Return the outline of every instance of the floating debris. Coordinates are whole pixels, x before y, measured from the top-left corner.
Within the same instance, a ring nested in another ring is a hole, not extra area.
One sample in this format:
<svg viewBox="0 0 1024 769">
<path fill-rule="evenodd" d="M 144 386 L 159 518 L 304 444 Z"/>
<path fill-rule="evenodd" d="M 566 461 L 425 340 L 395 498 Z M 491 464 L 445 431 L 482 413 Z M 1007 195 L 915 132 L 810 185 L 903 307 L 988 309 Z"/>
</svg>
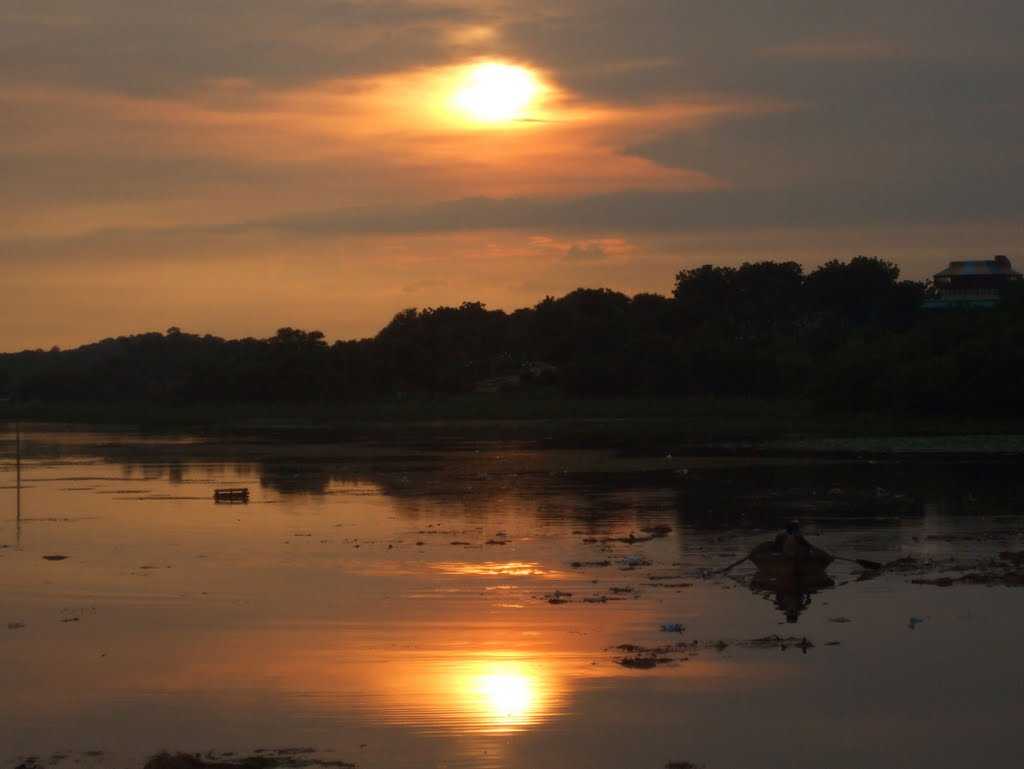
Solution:
<svg viewBox="0 0 1024 769">
<path fill-rule="evenodd" d="M 586 537 L 581 541 L 586 544 L 608 544 L 612 543 L 633 544 L 648 542 L 655 538 L 655 535 L 637 535 L 631 531 L 628 536 L 614 537 Z M 656 535 L 660 537 L 665 535 Z"/>
<path fill-rule="evenodd" d="M 950 587 L 955 584 L 955 580 L 949 577 L 940 577 L 942 578 L 924 579 L 915 579 L 911 580 L 912 584 L 937 586 L 940 587 Z"/>
<path fill-rule="evenodd" d="M 684 582 L 675 583 L 663 582 L 657 582 L 653 584 L 652 583 L 651 587 L 662 588 L 689 588 L 693 586 L 692 583 Z"/>
<path fill-rule="evenodd" d="M 799 648 L 805 652 L 810 648 L 814 648 L 814 644 L 805 637 L 781 637 L 777 635 L 772 635 L 743 642 L 739 642 L 737 645 L 753 648 L 778 648 L 784 651 L 790 647 Z"/>
<path fill-rule="evenodd" d="M 249 492 L 248 488 L 223 488 L 214 490 L 214 502 L 220 504 L 226 503 L 231 504 L 247 504 L 249 500 Z"/>
<path fill-rule="evenodd" d="M 619 664 L 627 667 L 650 668 L 670 661 L 685 661 L 702 650 L 713 650 L 720 653 L 733 646 L 743 648 L 786 651 L 790 648 L 799 648 L 805 653 L 815 647 L 814 643 L 805 637 L 771 635 L 752 639 L 703 641 L 697 640 L 679 642 L 651 647 L 647 647 L 635 644 L 622 644 L 614 648 L 616 652 L 625 653 L 624 657 L 614 660 Z M 643 662 L 649 660 L 655 660 L 654 665 Z M 829 645 L 838 645 L 837 641 Z M 628 664 L 623 660 L 629 660 Z"/>
<path fill-rule="evenodd" d="M 668 664 L 674 661 L 672 658 L 662 657 L 625 657 L 617 660 L 618 664 L 626 668 L 647 670 L 652 669 L 660 665 Z"/>
<path fill-rule="evenodd" d="M 183 753 L 172 754 L 164 752 L 150 758 L 143 769 L 276 769 L 280 767 L 286 769 L 297 769 L 303 767 L 333 767 L 337 769 L 355 769 L 355 764 L 343 761 L 327 761 L 311 757 L 315 750 L 304 748 L 286 748 L 277 750 L 261 749 L 254 751 L 254 755 L 239 759 L 232 753 L 226 753 L 218 757 L 213 751 L 204 755 Z"/>
<path fill-rule="evenodd" d="M 619 561 L 620 570 L 628 571 L 635 570 L 639 568 L 650 566 L 651 562 L 643 557 L 635 555 L 627 556 Z"/>
<path fill-rule="evenodd" d="M 991 571 L 989 572 L 971 572 L 955 578 L 949 577 L 911 579 L 911 584 L 928 585 L 942 587 L 950 587 L 957 585 L 997 586 L 1016 587 L 1024 586 L 1024 572 L 1018 571 Z"/>
<path fill-rule="evenodd" d="M 63 555 L 45 555 L 42 556 L 44 560 L 56 562 L 65 560 L 69 558 L 69 556 Z"/>
<path fill-rule="evenodd" d="M 1002 560 L 1007 561 L 1018 567 L 1024 567 L 1024 551 L 1012 552 L 1014 551 L 1004 551 L 999 554 L 999 558 Z"/>
<path fill-rule="evenodd" d="M 544 596 L 548 603 L 555 605 L 569 603 L 573 594 L 570 592 L 565 592 L 557 590 Z"/>
</svg>

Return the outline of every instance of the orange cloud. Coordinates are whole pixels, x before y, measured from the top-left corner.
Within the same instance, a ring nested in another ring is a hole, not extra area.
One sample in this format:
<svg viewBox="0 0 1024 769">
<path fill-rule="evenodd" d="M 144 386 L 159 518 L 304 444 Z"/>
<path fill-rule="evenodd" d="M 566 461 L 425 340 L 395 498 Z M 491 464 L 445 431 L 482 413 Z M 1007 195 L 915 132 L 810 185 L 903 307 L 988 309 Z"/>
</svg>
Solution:
<svg viewBox="0 0 1024 769">
<path fill-rule="evenodd" d="M 239 79 L 220 79 L 189 95 L 155 98 L 65 88 L 21 86 L 0 90 L 0 104 L 27 126 L 44 120 L 48 131 L 21 130 L 4 137 L 9 152 L 59 167 L 63 160 L 87 157 L 98 165 L 95 175 L 107 179 L 102 195 L 75 199 L 59 189 L 41 205 L 12 199 L 5 224 L 9 236 L 53 236 L 127 227 L 204 226 L 343 207 L 423 203 L 459 197 L 486 196 L 560 197 L 632 189 L 697 190 L 721 188 L 721 182 L 703 173 L 660 165 L 622 150 L 638 140 L 772 108 L 768 105 L 736 102 L 664 103 L 631 108 L 582 102 L 558 86 L 553 75 L 532 68 L 540 96 L 521 119 L 476 123 L 453 107 L 453 95 L 477 60 L 462 64 L 369 77 L 331 80 L 296 88 L 268 90 Z M 173 178 L 152 179 L 150 196 L 137 189 L 147 183 L 148 174 L 131 178 L 131 194 L 118 195 L 119 183 L 129 165 L 162 160 L 192 162 Z M 203 173 L 202 165 L 225 164 L 222 173 Z"/>
</svg>

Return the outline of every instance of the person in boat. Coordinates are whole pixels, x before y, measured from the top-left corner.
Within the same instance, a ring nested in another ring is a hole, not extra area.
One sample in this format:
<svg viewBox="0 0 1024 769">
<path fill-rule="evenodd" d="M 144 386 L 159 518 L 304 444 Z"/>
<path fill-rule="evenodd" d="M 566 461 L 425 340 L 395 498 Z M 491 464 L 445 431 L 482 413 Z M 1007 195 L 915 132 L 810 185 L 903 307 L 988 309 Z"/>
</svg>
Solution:
<svg viewBox="0 0 1024 769">
<path fill-rule="evenodd" d="M 752 549 L 747 558 L 755 564 L 760 572 L 775 576 L 806 576 L 823 572 L 833 559 L 829 553 L 813 545 L 801 534 L 799 521 L 791 521 L 784 530 L 773 539 L 763 542 Z"/>
<path fill-rule="evenodd" d="M 789 558 L 806 559 L 814 548 L 801 533 L 799 521 L 793 519 L 787 526 L 785 530 L 777 535 L 773 544 L 773 549 Z"/>
</svg>

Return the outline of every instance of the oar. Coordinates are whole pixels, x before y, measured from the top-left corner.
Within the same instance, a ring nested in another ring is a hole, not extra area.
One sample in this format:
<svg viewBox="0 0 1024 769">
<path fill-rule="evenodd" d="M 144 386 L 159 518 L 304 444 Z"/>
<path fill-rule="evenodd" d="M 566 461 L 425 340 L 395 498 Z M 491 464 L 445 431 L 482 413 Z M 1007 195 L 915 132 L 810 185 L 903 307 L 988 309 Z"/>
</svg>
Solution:
<svg viewBox="0 0 1024 769">
<path fill-rule="evenodd" d="M 717 575 L 726 573 L 730 571 L 737 566 L 739 566 L 751 557 L 747 555 L 730 565 L 722 569 L 709 572 L 709 576 Z"/>
<path fill-rule="evenodd" d="M 874 570 L 880 570 L 884 569 L 884 565 L 878 562 L 865 559 L 856 559 L 838 556 L 832 556 L 836 560 L 843 561 L 857 564 L 867 569 Z"/>
</svg>

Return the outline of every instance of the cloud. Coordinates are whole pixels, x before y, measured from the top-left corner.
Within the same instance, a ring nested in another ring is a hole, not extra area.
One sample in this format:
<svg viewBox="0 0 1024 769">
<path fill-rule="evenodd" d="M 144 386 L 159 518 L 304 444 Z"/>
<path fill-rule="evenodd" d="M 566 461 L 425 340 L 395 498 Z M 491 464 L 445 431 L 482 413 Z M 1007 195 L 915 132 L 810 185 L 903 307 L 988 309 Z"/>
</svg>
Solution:
<svg viewBox="0 0 1024 769">
<path fill-rule="evenodd" d="M 675 232 L 777 228 L 910 225 L 982 219 L 1006 221 L 1024 215 L 1024 198 L 1017 194 L 1024 164 L 993 174 L 962 175 L 952 168 L 923 180 L 896 181 L 883 177 L 857 182 L 816 182 L 782 188 L 734 189 L 691 191 L 625 190 L 590 196 L 552 199 L 473 197 L 417 206 L 394 206 L 325 212 L 231 225 L 236 230 L 263 228 L 312 236 L 348 233 L 429 233 L 505 229 L 528 230 L 545 229 L 562 232 Z"/>
<path fill-rule="evenodd" d="M 622 236 L 609 236 L 592 239 L 568 239 L 557 235 L 548 234 L 529 237 L 531 249 L 551 261 L 556 260 L 563 261 L 569 264 L 584 263 L 591 265 L 598 263 L 624 265 L 628 263 L 637 251 L 637 245 Z"/>
<path fill-rule="evenodd" d="M 600 261 L 605 259 L 607 255 L 600 243 L 596 242 L 587 242 L 585 243 L 576 243 L 571 246 L 566 253 L 566 258 L 573 261 Z"/>
<path fill-rule="evenodd" d="M 850 40 L 810 39 L 769 48 L 762 52 L 767 56 L 812 60 L 842 60 L 869 61 L 888 60 L 906 55 L 906 50 L 894 43 L 882 40 Z"/>
<path fill-rule="evenodd" d="M 927 180 L 896 183 L 883 177 L 867 182 L 795 185 L 782 189 L 726 189 L 714 191 L 626 190 L 597 195 L 562 198 L 463 198 L 421 205 L 363 207 L 304 213 L 201 227 L 182 226 L 114 229 L 58 239 L 6 239 L 5 252 L 41 257 L 81 244 L 95 253 L 126 248 L 126 244 L 173 242 L 199 237 L 273 239 L 291 243 L 300 252 L 318 242 L 343 237 L 434 237 L 449 234 L 546 231 L 566 235 L 543 242 L 533 241 L 533 249 L 566 257 L 596 256 L 595 243 L 607 257 L 626 258 L 632 249 L 624 235 L 733 233 L 736 238 L 761 230 L 790 231 L 859 228 L 866 230 L 987 222 L 1001 231 L 1024 218 L 1024 201 L 1017 193 L 1024 166 L 1016 166 L 997 174 L 966 176 L 950 171 Z M 1002 250 L 1014 251 L 1010 242 Z"/>
<path fill-rule="evenodd" d="M 51 0 L 42 11 L 31 0 L 12 0 L 0 14 L 0 74 L 5 80 L 114 90 L 124 93 L 152 95 L 187 92 L 205 81 L 237 77 L 270 86 L 292 86 L 332 77 L 375 74 L 446 62 L 452 57 L 446 30 L 485 23 L 491 18 L 478 4 L 405 0 L 375 0 L 363 2 L 297 0 L 284 4 L 271 0 L 179 0 L 172 4 L 141 4 L 127 0 L 90 0 L 87 14 L 78 0 Z"/>
<path fill-rule="evenodd" d="M 765 112 L 766 105 L 707 101 L 624 108 L 573 103 L 552 82 L 549 101 L 538 105 L 535 115 L 552 119 L 493 128 L 468 124 L 446 107 L 465 65 L 370 77 L 325 81 L 298 88 L 263 90 L 248 81 L 229 80 L 210 84 L 198 93 L 155 98 L 70 88 L 17 86 L 0 89 L 0 102 L 11 119 L 0 126 L 0 162 L 7 173 L 0 198 L 9 204 L 7 236 L 43 237 L 99 230 L 180 225 L 195 228 L 301 215 L 311 209 L 367 208 L 397 201 L 399 205 L 425 205 L 445 195 L 562 197 L 633 187 L 648 189 L 713 189 L 719 182 L 706 174 L 662 164 L 624 150 L 628 140 Z"/>
<path fill-rule="evenodd" d="M 626 151 L 662 165 L 701 171 L 735 186 L 780 188 L 796 183 L 868 182 L 886 178 L 896 185 L 927 184 L 934 178 L 953 173 L 976 177 L 988 173 L 1003 175 L 1008 167 L 1024 165 L 1024 149 L 1019 142 L 1016 128 L 1024 118 L 1024 102 L 1000 95 L 999 88 L 1010 84 L 997 76 L 977 97 L 977 103 L 936 114 L 937 94 L 932 101 L 919 95 L 877 102 L 859 112 L 844 108 L 842 95 L 833 102 L 819 102 L 788 111 L 766 114 L 742 121 L 726 121 L 711 127 L 665 134 L 632 146 Z"/>
</svg>

